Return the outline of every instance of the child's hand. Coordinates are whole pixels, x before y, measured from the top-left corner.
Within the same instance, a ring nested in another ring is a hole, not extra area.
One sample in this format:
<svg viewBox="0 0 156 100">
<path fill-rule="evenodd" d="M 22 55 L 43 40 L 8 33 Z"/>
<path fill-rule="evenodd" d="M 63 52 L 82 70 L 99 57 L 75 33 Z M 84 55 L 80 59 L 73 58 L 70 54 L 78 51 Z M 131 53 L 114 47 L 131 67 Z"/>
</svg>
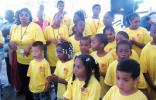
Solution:
<svg viewBox="0 0 156 100">
<path fill-rule="evenodd" d="M 48 91 L 49 87 L 50 89 L 50 83 L 47 81 L 45 84 L 44 92 L 45 90 L 45 92 Z"/>
<path fill-rule="evenodd" d="M 52 74 L 53 75 L 49 76 L 46 78 L 48 82 L 57 81 L 58 77 L 56 75 Z"/>
<path fill-rule="evenodd" d="M 53 74 L 52 77 L 53 75 L 53 79 L 56 83 L 58 81 L 58 77 L 57 76 Z"/>
</svg>

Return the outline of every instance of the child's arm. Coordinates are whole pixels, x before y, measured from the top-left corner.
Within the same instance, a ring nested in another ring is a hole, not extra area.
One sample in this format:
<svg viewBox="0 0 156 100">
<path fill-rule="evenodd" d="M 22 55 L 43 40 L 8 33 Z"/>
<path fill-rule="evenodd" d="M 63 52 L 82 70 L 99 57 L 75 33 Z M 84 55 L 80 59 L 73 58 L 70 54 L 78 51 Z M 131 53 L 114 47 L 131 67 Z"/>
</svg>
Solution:
<svg viewBox="0 0 156 100">
<path fill-rule="evenodd" d="M 67 85 L 69 83 L 64 79 L 60 78 L 57 76 L 53 74 L 53 75 L 55 82 L 60 83 Z"/>
<path fill-rule="evenodd" d="M 132 44 L 137 46 L 138 47 L 142 49 L 145 45 L 144 43 L 140 43 L 138 42 L 134 39 L 132 39 L 131 42 Z"/>
<path fill-rule="evenodd" d="M 151 100 L 151 98 L 147 90 L 148 89 L 138 89 L 141 90 L 144 94 L 145 95 L 146 95 L 148 99 L 149 100 Z"/>
<path fill-rule="evenodd" d="M 53 82 L 60 83 L 67 85 L 68 82 L 66 80 L 62 79 L 57 76 L 53 74 L 51 76 L 47 77 L 47 79 L 49 82 Z"/>
<path fill-rule="evenodd" d="M 147 73 L 145 73 L 143 74 L 146 80 L 146 81 L 151 88 L 155 91 L 156 91 L 156 86 L 155 86 L 150 78 L 149 74 Z"/>
</svg>

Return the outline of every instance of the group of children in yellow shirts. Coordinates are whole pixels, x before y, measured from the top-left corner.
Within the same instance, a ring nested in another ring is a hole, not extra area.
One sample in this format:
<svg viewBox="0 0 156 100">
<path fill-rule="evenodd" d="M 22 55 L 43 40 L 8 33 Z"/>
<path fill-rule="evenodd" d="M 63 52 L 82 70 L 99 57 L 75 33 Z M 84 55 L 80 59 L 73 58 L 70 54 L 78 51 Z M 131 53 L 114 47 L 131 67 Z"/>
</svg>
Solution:
<svg viewBox="0 0 156 100">
<path fill-rule="evenodd" d="M 132 25 L 125 29 L 125 31 L 119 31 L 116 35 L 113 26 L 105 26 L 103 32 L 95 35 L 91 37 L 87 36 L 83 36 L 83 33 L 85 26 L 83 21 L 78 21 L 75 27 L 76 32 L 68 39 L 70 41 L 62 41 L 56 45 L 56 51 L 58 60 L 56 64 L 56 68 L 53 74 L 50 73 L 50 68 L 48 62 L 45 60 L 43 55 L 44 51 L 43 43 L 35 42 L 32 46 L 32 54 L 35 59 L 31 61 L 27 75 L 30 77 L 30 82 L 29 86 L 32 93 L 42 93 L 43 91 L 48 89 L 48 85 L 52 82 L 57 83 L 57 98 L 60 100 L 62 99 L 67 100 L 98 100 L 101 98 L 104 100 L 147 100 L 148 97 L 151 100 L 155 100 L 154 94 L 156 93 L 155 91 L 156 85 L 155 86 L 156 79 L 154 71 L 155 71 L 155 60 L 156 56 L 155 52 L 156 36 L 156 24 L 152 24 L 150 35 L 146 32 L 146 30 L 136 25 L 138 20 L 136 20 L 140 17 L 136 14 L 132 14 L 130 21 Z M 75 56 L 72 55 L 75 54 Z"/>
<path fill-rule="evenodd" d="M 60 100 L 100 100 L 98 99 L 107 100 L 147 100 L 148 97 L 151 100 L 156 100 L 156 72 L 155 74 L 156 66 L 155 60 L 156 58 L 156 24 L 152 24 L 150 35 L 148 33 L 144 28 L 139 27 L 139 16 L 136 14 L 131 14 L 129 17 L 130 26 L 123 31 L 116 32 L 112 25 L 108 25 L 110 13 L 106 13 L 104 21 L 104 25 L 102 27 L 99 19 L 88 19 L 85 23 L 85 18 L 81 16 L 83 12 L 79 11 L 74 14 L 74 24 L 72 28 L 72 33 L 70 37 L 65 24 L 62 25 L 62 16 L 56 15 L 53 20 L 53 24 L 45 28 L 44 32 L 44 36 L 46 41 L 47 53 L 47 61 L 44 56 L 45 48 L 44 42 L 37 41 L 32 44 L 31 50 L 33 58 L 29 65 L 27 76 L 30 77 L 29 85 L 29 89 L 33 94 L 33 100 L 50 100 L 49 89 L 51 84 L 55 84 L 57 87 L 57 99 Z M 91 23 L 92 25 L 89 30 L 94 30 L 92 34 L 88 34 L 85 28 L 90 26 Z M 100 5 L 94 5 L 92 10 L 100 9 Z M 104 32 L 97 31 L 102 29 Z"/>
</svg>

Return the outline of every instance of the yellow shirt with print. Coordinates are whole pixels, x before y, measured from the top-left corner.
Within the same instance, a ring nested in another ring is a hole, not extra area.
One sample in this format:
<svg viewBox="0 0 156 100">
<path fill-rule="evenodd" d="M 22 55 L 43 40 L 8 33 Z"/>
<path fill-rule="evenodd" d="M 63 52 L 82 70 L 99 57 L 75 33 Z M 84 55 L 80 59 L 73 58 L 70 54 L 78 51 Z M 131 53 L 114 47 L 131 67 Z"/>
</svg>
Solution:
<svg viewBox="0 0 156 100">
<path fill-rule="evenodd" d="M 0 44 L 1 44 L 5 43 L 3 41 L 3 36 L 1 30 L 0 33 Z"/>
<path fill-rule="evenodd" d="M 72 36 L 68 39 L 69 43 L 70 41 L 73 47 L 73 51 L 75 55 L 77 53 L 80 52 L 80 41 L 76 40 L 74 35 Z"/>
<path fill-rule="evenodd" d="M 91 31 L 91 34 L 92 36 L 96 34 L 98 30 L 102 28 L 103 26 L 104 28 L 103 21 L 99 19 L 88 18 L 86 21 L 86 23 L 89 27 Z"/>
<path fill-rule="evenodd" d="M 109 65 L 105 78 L 104 83 L 105 81 L 105 84 L 109 85 L 107 86 L 112 86 L 116 84 L 116 70 L 118 62 L 116 59 L 114 62 Z M 146 89 L 147 88 L 147 84 L 145 80 L 142 71 L 140 74 L 140 77 L 137 83 L 137 88 L 142 89 Z"/>
<path fill-rule="evenodd" d="M 144 28 L 140 27 L 139 28 L 135 30 L 129 29 L 131 28 L 126 28 L 124 31 L 128 33 L 129 37 L 130 40 L 135 39 L 137 42 L 147 44 L 149 42 L 150 42 L 151 39 L 149 33 L 148 35 L 148 31 Z M 141 49 L 138 47 L 134 45 L 131 47 L 136 51 L 140 58 Z"/>
<path fill-rule="evenodd" d="M 47 42 L 52 40 L 53 39 L 57 39 L 59 42 L 60 39 L 64 39 L 67 40 L 69 36 L 67 27 L 64 25 L 60 26 L 60 28 L 56 29 L 55 29 L 51 26 L 47 26 L 44 32 L 45 39 Z M 56 65 L 56 63 L 58 59 L 56 53 L 56 45 L 52 44 L 49 44 L 47 47 L 47 51 L 48 61 L 51 67 L 57 66 Z"/>
<path fill-rule="evenodd" d="M 135 60 L 139 62 L 139 57 L 137 53 L 133 50 L 132 51 L 132 55 L 131 53 L 130 58 Z M 114 49 L 110 51 L 109 54 L 112 55 L 113 59 L 113 60 L 117 60 L 118 58 L 117 54 L 116 53 L 116 49 Z"/>
<path fill-rule="evenodd" d="M 118 87 L 117 86 L 113 86 L 107 93 L 103 98 L 102 100 L 148 100 L 146 96 L 139 90 L 134 93 L 130 95 L 125 96 L 121 94 Z"/>
<path fill-rule="evenodd" d="M 71 79 L 71 78 L 73 74 L 73 60 L 68 61 L 64 63 L 62 63 L 59 59 L 56 65 L 56 68 L 54 74 L 60 78 L 66 80 L 68 83 L 69 79 Z M 59 83 L 58 82 L 57 92 L 57 96 L 59 99 L 63 99 L 63 95 L 67 88 L 65 84 Z"/>
<path fill-rule="evenodd" d="M 51 76 L 51 73 L 49 64 L 46 59 L 41 60 L 43 61 L 39 61 L 33 60 L 30 62 L 27 74 L 28 77 L 30 77 L 29 88 L 32 93 L 39 93 L 43 92 L 45 88 L 46 78 L 49 76 Z"/>
<path fill-rule="evenodd" d="M 99 66 L 100 72 L 104 72 L 105 74 L 107 71 L 107 67 L 108 69 L 109 64 L 113 62 L 113 59 L 111 55 L 107 54 L 102 57 L 100 57 L 98 56 L 96 51 L 95 51 L 91 53 L 91 56 L 93 56 L 95 60 L 99 63 Z M 101 90 L 102 88 L 101 93 L 101 97 L 103 97 L 107 92 L 107 88 L 105 84 L 104 83 L 104 77 L 102 76 L 101 75 L 100 80 Z"/>
<path fill-rule="evenodd" d="M 111 50 L 116 49 L 116 41 L 115 40 L 111 42 L 109 42 L 105 47 L 104 49 L 108 54 Z"/>
<path fill-rule="evenodd" d="M 83 88 L 84 82 L 85 81 L 80 81 L 77 77 L 72 83 L 72 80 L 69 81 L 66 92 L 64 93 L 63 97 L 68 99 L 71 100 L 99 100 L 100 98 L 101 87 L 99 83 L 93 75 L 92 75 L 90 79 L 87 87 L 85 88 Z"/>
<path fill-rule="evenodd" d="M 156 79 L 156 46 L 151 44 L 152 43 L 148 43 L 143 49 L 141 53 L 140 61 L 142 69 L 143 69 L 143 73 L 148 73 L 153 83 L 154 83 L 154 82 Z"/>
<path fill-rule="evenodd" d="M 30 52 L 29 56 L 25 56 L 23 53 L 23 50 L 29 46 L 33 44 L 33 42 L 38 41 L 43 41 L 41 42 L 45 43 L 45 39 L 41 28 L 40 27 L 40 26 L 35 23 L 31 22 L 28 26 L 22 27 L 21 25 L 15 26 L 17 27 L 12 28 L 11 32 L 14 32 L 9 34 L 11 34 L 11 41 L 15 41 L 17 45 L 17 61 L 22 64 L 27 64 L 25 65 L 29 64 L 32 59 L 32 56 Z"/>
</svg>

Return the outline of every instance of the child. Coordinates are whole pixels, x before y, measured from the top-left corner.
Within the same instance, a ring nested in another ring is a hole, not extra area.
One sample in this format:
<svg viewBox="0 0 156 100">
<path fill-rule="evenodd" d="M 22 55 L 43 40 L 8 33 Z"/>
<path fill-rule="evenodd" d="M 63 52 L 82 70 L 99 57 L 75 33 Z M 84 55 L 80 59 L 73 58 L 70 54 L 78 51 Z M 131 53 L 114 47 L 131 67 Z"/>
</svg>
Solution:
<svg viewBox="0 0 156 100">
<path fill-rule="evenodd" d="M 123 31 L 119 31 L 116 36 L 116 43 L 118 43 L 123 40 L 127 40 L 128 42 L 129 38 L 129 37 L 127 33 Z M 135 59 L 133 60 L 139 61 L 139 57 L 137 53 L 132 49 L 131 52 L 132 50 L 131 56 L 130 54 L 130 58 Z M 116 52 L 116 48 L 112 50 L 108 53 L 112 55 L 113 59 L 113 60 L 117 60 L 118 58 Z"/>
<path fill-rule="evenodd" d="M 91 40 L 89 36 L 85 36 L 81 38 L 80 41 L 80 51 L 82 51 L 78 53 L 75 55 L 84 54 L 90 54 L 91 44 Z"/>
<path fill-rule="evenodd" d="M 32 44 L 32 55 L 34 59 L 30 62 L 27 74 L 28 77 L 30 77 L 29 85 L 29 89 L 33 94 L 33 99 L 36 100 L 50 100 L 50 97 L 48 91 L 48 84 L 49 84 L 46 80 L 47 77 L 51 75 L 50 67 L 48 62 L 47 61 L 44 57 L 44 45 L 41 41 L 37 41 Z"/>
<path fill-rule="evenodd" d="M 149 88 L 150 92 L 151 98 L 155 98 L 152 100 L 156 100 L 156 84 L 154 84 L 154 81 L 156 81 L 156 71 L 155 73 L 156 69 L 156 23 L 154 23 L 153 25 L 152 23 L 150 35 L 152 37 L 152 41 L 147 44 L 143 49 L 141 53 L 141 57 L 140 61 L 141 63 L 141 67 L 142 67 L 145 78 L 150 88 L 150 90 Z"/>
<path fill-rule="evenodd" d="M 140 27 L 140 18 L 138 14 L 134 13 L 133 13 L 129 15 L 129 23 L 130 23 L 129 27 L 125 29 L 125 32 L 127 32 L 130 38 L 131 43 L 133 44 L 133 48 L 137 53 L 140 57 L 140 55 L 141 51 L 144 46 L 150 41 L 150 36 L 148 35 L 148 31 L 144 28 Z"/>
<path fill-rule="evenodd" d="M 56 64 L 58 59 L 55 52 L 56 51 L 56 47 L 57 43 L 61 41 L 62 40 L 67 40 L 69 36 L 68 31 L 68 29 L 66 25 L 62 24 L 61 23 L 63 18 L 64 17 L 59 14 L 57 14 L 54 18 L 51 26 L 47 26 L 44 32 L 45 39 L 47 44 L 47 55 L 48 61 L 51 67 L 53 73 L 56 67 Z"/>
<path fill-rule="evenodd" d="M 73 36 L 72 36 L 67 40 L 70 41 L 72 43 L 73 47 L 74 54 L 78 53 L 79 51 L 80 53 L 80 40 L 83 36 L 83 34 L 85 27 L 85 22 L 83 21 L 78 21 L 74 28 L 75 28 L 75 34 L 74 32 Z"/>
<path fill-rule="evenodd" d="M 127 59 L 129 58 L 132 52 L 131 49 L 131 44 L 130 42 L 126 40 L 124 40 L 120 41 L 117 45 L 116 50 L 116 52 L 118 56 L 118 60 L 116 60 L 112 63 L 110 64 L 107 71 L 106 76 L 104 81 L 106 85 L 111 86 L 115 85 L 116 83 L 116 69 L 118 62 L 122 60 Z M 143 76 L 142 71 L 140 74 L 140 77 L 137 83 L 137 88 L 144 90 L 147 88 L 147 85 Z M 127 67 L 126 65 L 125 67 Z"/>
<path fill-rule="evenodd" d="M 139 90 L 136 88 L 136 84 L 139 79 L 140 71 L 140 67 L 139 63 L 134 60 L 130 59 L 123 59 L 125 60 L 120 60 L 117 66 L 116 73 L 116 85 L 118 86 L 113 86 L 107 93 L 104 97 L 103 100 L 147 100 L 146 96 Z M 124 56 L 123 54 L 122 56 Z"/>
<path fill-rule="evenodd" d="M 79 55 L 75 57 L 74 64 L 74 72 L 73 77 L 71 81 L 69 81 L 68 85 L 67 90 L 64 94 L 64 100 L 99 100 L 100 98 L 100 93 L 101 89 L 100 85 L 98 81 L 99 81 L 100 74 L 99 72 L 98 63 L 96 63 L 93 57 L 89 55 L 83 54 L 81 55 Z"/>
<path fill-rule="evenodd" d="M 62 42 L 58 44 L 56 49 L 57 55 L 59 59 L 56 65 L 56 68 L 54 74 L 51 74 L 53 75 L 49 77 L 49 80 L 58 84 L 57 91 L 57 98 L 58 100 L 62 100 L 63 99 L 63 95 L 66 90 L 66 86 L 70 78 L 72 77 L 73 73 L 73 59 L 72 61 L 73 55 L 73 51 L 72 44 L 70 42 L 64 41 L 66 42 Z"/>
<path fill-rule="evenodd" d="M 116 47 L 115 34 L 114 28 L 111 26 L 106 26 L 103 31 L 104 32 L 102 33 L 106 35 L 108 39 L 108 43 L 105 48 L 104 48 L 106 52 L 109 52 Z"/>
<path fill-rule="evenodd" d="M 101 93 L 101 97 L 103 97 L 106 92 L 107 92 L 105 88 L 104 79 L 107 69 L 109 65 L 113 60 L 112 56 L 108 54 L 104 51 L 104 47 L 107 45 L 108 41 L 107 36 L 103 34 L 96 34 L 92 41 L 91 45 L 94 52 L 91 53 L 91 54 L 94 58 L 99 64 L 100 72 L 101 76 L 100 78 L 100 82 L 102 90 Z"/>
</svg>

